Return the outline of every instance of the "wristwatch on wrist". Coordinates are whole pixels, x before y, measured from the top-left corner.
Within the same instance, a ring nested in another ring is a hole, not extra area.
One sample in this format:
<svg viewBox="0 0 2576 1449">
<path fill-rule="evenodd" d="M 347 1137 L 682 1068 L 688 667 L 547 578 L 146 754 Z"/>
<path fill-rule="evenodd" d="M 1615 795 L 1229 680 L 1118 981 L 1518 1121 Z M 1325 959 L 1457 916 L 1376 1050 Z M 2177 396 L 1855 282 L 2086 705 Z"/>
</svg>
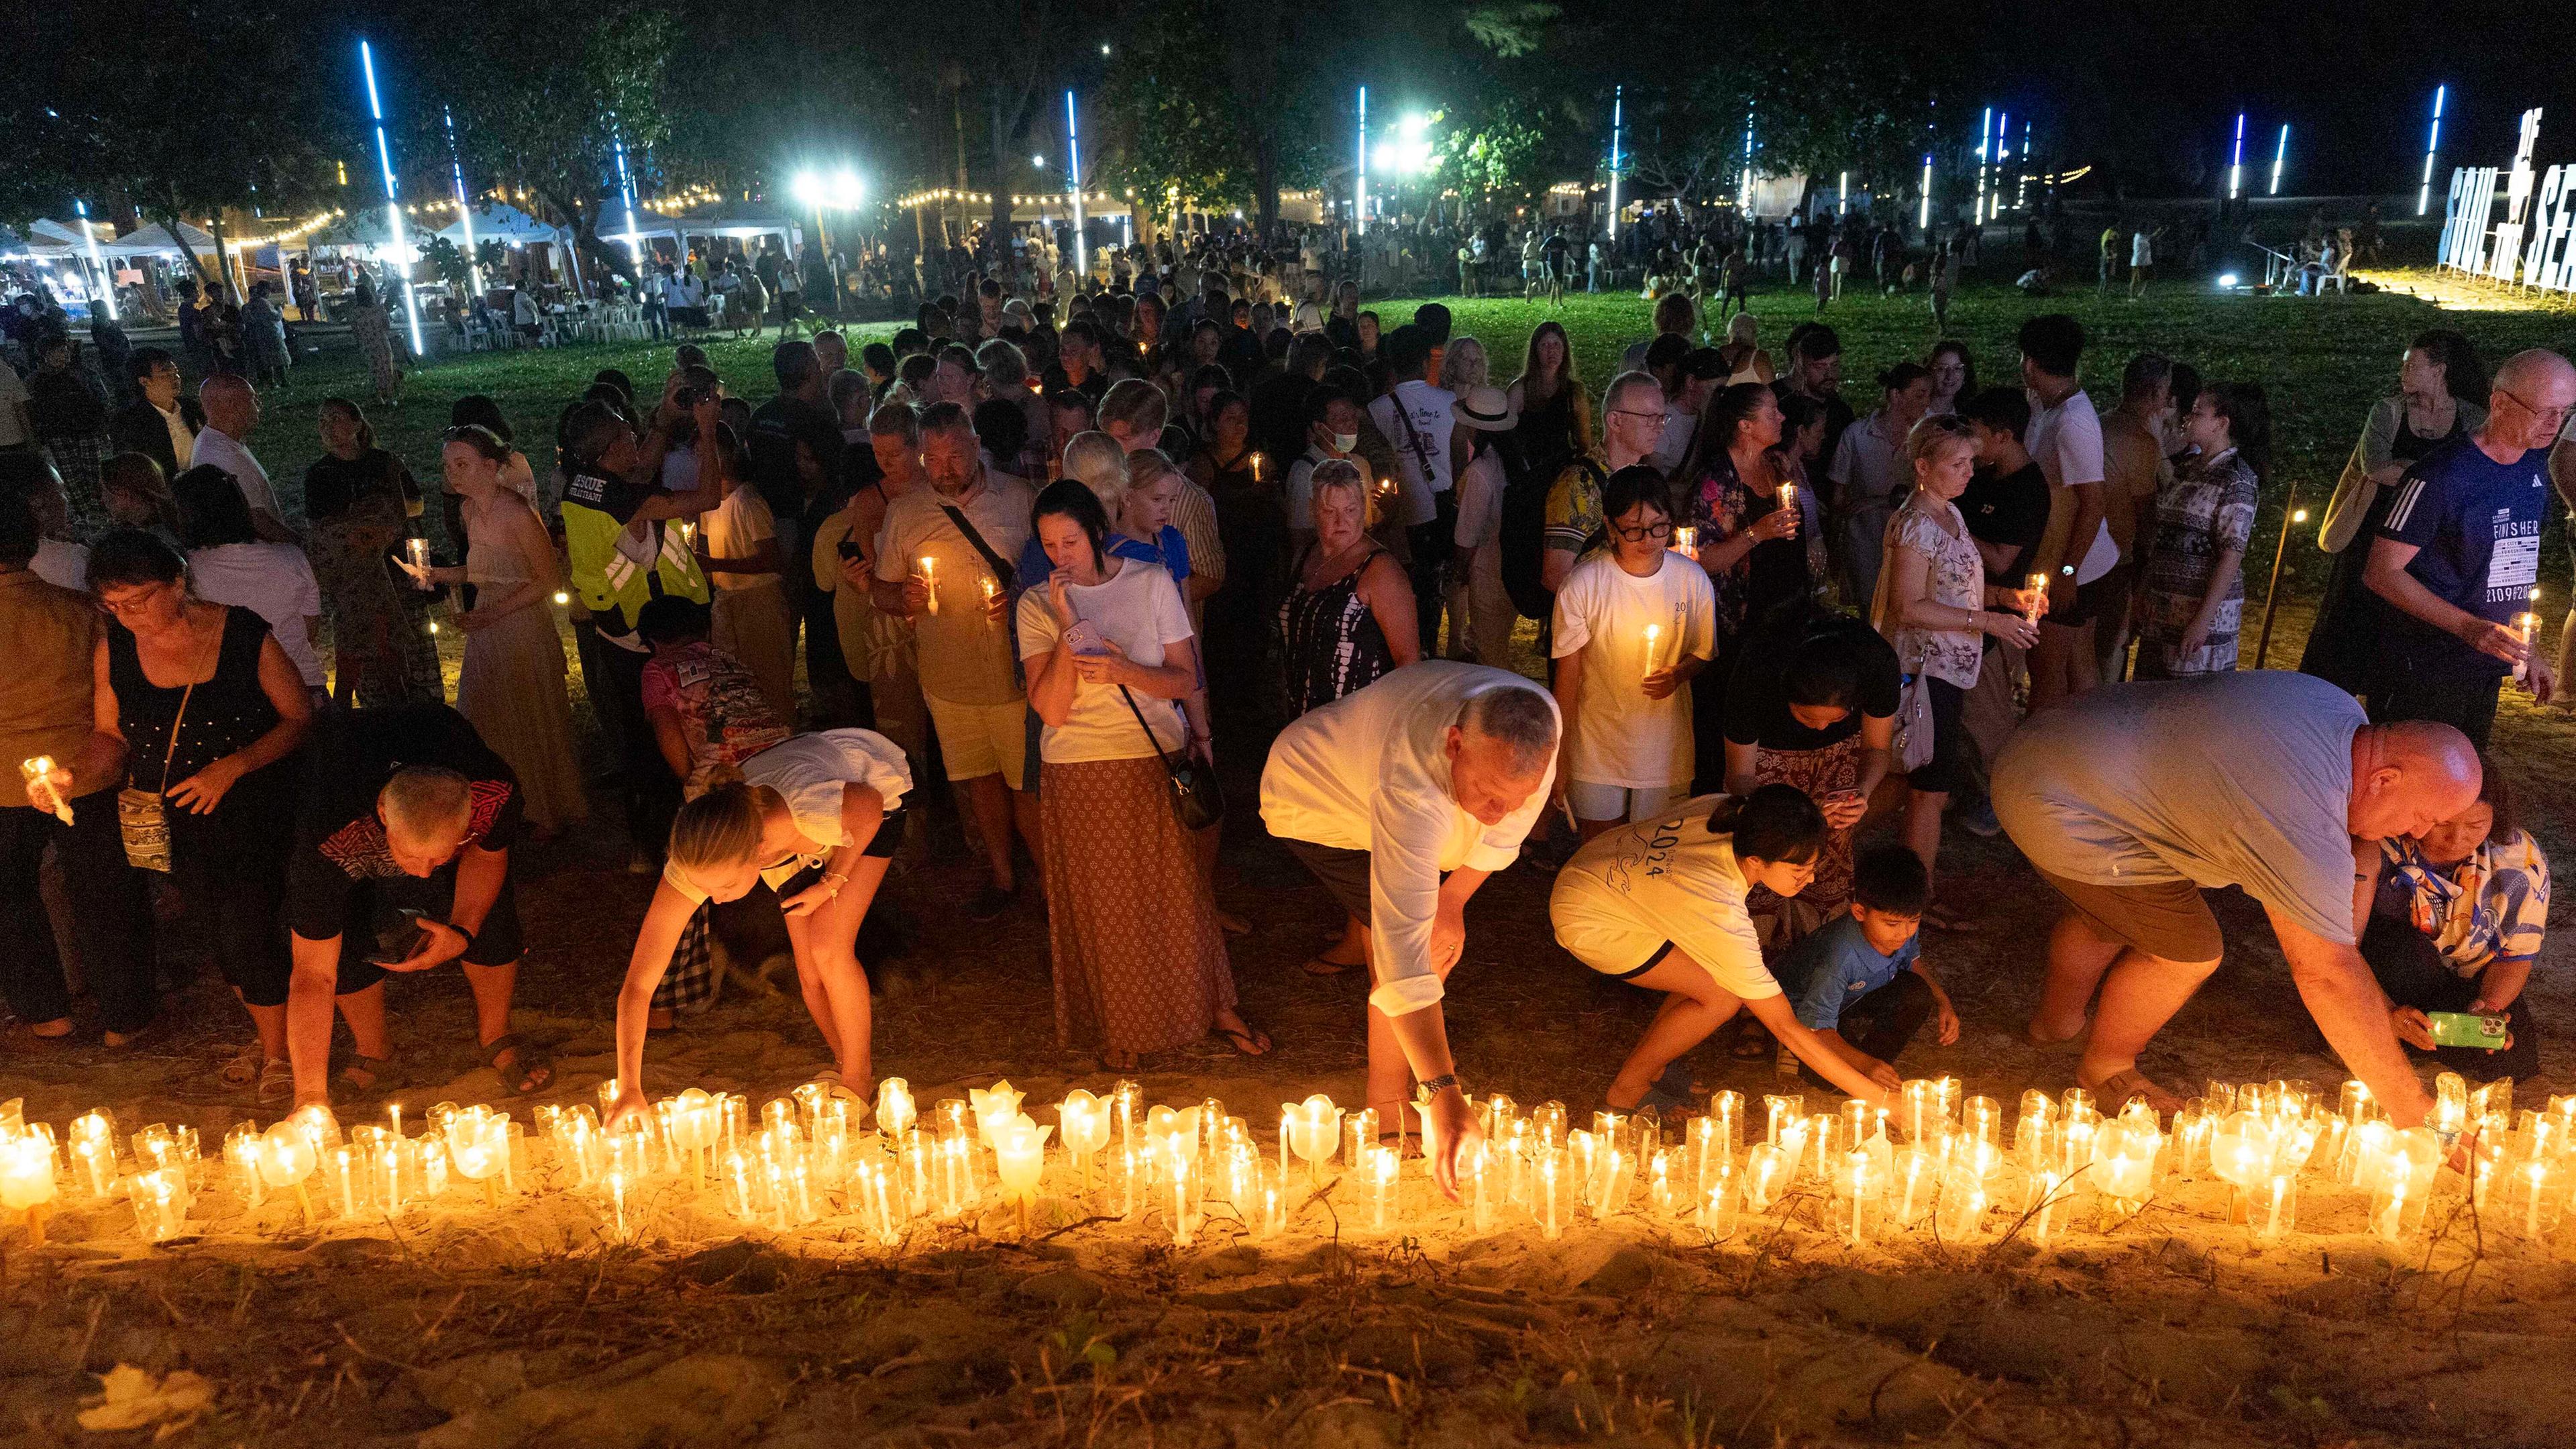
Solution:
<svg viewBox="0 0 2576 1449">
<path fill-rule="evenodd" d="M 1459 1077 L 1452 1071 L 1418 1083 L 1416 1098 L 1417 1104 L 1427 1104 L 1442 1092 L 1460 1086 Z"/>
</svg>

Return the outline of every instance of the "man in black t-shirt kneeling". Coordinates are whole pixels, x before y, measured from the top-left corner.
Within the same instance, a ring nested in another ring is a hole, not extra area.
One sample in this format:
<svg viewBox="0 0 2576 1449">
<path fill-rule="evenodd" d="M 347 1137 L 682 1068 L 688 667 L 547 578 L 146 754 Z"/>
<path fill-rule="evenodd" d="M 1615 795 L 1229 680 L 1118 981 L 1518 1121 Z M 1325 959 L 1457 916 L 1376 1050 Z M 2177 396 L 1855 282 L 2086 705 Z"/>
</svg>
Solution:
<svg viewBox="0 0 2576 1449">
<path fill-rule="evenodd" d="M 387 1089 L 396 1075 L 384 1013 L 383 984 L 388 973 L 422 971 L 460 961 L 475 1003 L 480 1051 L 514 1095 L 540 1091 L 553 1082 L 552 1064 L 508 1027 L 522 945 L 520 923 L 510 873 L 510 852 L 523 827 L 523 805 L 514 775 L 461 714 L 442 704 L 361 710 L 321 723 L 307 749 L 309 769 L 288 872 L 287 912 L 293 961 L 287 1031 L 298 1105 L 329 1105 L 332 1002 L 350 1026 L 357 1053 L 340 1078 L 358 1093 Z"/>
</svg>

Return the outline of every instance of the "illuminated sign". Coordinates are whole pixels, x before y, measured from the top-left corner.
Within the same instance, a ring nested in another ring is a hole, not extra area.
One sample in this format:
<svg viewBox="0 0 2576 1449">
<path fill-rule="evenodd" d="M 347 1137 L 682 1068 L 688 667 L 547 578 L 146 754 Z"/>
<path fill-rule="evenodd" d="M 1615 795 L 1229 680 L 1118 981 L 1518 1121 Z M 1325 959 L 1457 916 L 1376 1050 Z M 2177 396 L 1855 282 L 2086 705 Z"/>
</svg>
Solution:
<svg viewBox="0 0 2576 1449">
<path fill-rule="evenodd" d="M 2535 174 L 2533 160 L 2543 110 L 2535 106 L 2520 117 L 2517 154 L 2510 168 L 2460 167 L 2453 172 L 2438 256 L 2441 267 L 2515 286 L 2562 292 L 2576 291 L 2576 259 L 2569 256 L 2571 228 L 2576 228 L 2576 165 L 2561 164 Z"/>
</svg>

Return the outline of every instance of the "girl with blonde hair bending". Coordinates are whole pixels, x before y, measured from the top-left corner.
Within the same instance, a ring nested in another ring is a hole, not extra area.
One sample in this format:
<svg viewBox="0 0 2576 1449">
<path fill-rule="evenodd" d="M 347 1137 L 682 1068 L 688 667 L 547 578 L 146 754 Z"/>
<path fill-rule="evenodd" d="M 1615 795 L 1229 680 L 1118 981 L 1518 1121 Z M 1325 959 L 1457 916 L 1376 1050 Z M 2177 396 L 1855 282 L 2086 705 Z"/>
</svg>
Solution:
<svg viewBox="0 0 2576 1449">
<path fill-rule="evenodd" d="M 642 1060 L 650 1002 L 690 916 L 706 900 L 735 901 L 764 885 L 778 893 L 803 998 L 834 1058 L 812 1080 L 864 1102 L 873 1094 L 869 986 L 855 954 L 855 935 L 902 837 L 901 805 L 913 785 L 902 751 L 871 730 L 845 729 L 795 736 L 734 767 L 719 767 L 707 792 L 681 807 L 672 827 L 667 864 L 637 938 L 617 1007 L 617 1090 L 605 1126 L 649 1110 L 642 1085 Z"/>
</svg>

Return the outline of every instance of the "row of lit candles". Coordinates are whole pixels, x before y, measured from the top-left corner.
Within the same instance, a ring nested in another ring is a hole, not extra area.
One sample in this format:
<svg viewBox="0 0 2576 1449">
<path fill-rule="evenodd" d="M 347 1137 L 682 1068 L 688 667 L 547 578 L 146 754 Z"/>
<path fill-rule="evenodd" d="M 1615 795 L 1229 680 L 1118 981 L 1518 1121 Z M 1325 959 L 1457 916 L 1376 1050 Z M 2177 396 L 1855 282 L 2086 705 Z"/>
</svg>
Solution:
<svg viewBox="0 0 2576 1449">
<path fill-rule="evenodd" d="M 2394 1241 L 2421 1227 L 2448 1131 L 2468 1140 L 2467 1200 L 2527 1238 L 2548 1232 L 2562 1209 L 2576 1097 L 2551 1098 L 2547 1112 L 2512 1113 L 2510 1082 L 2476 1090 L 2443 1073 L 2430 1126 L 2395 1130 L 2356 1081 L 2331 1110 L 2308 1083 L 2213 1084 L 2164 1127 L 2141 1103 L 2106 1120 L 2083 1091 L 2025 1093 L 2009 1144 L 1993 1098 L 1961 1097 L 1956 1079 L 1906 1081 L 1893 1109 L 1848 1099 L 1834 1112 L 1809 1114 L 1796 1094 L 1763 1098 L 1761 1139 L 1738 1159 L 1748 1120 L 1746 1099 L 1725 1091 L 1668 1146 L 1656 1121 L 1602 1111 L 1589 1130 L 1569 1128 L 1560 1102 L 1523 1111 L 1499 1094 L 1475 1104 L 1486 1136 L 1461 1162 L 1463 1210 L 1479 1232 L 1512 1217 L 1554 1239 L 1581 1214 L 1605 1218 L 1635 1209 L 1721 1237 L 1810 1183 L 1829 1191 L 1828 1225 L 1856 1241 L 1930 1221 L 1945 1239 L 1978 1235 L 1992 1210 L 2015 1200 L 2031 1238 L 2046 1245 L 2094 1203 L 2106 1228 L 2135 1215 L 2167 1177 L 2214 1177 L 2230 1184 L 2230 1217 L 2267 1243 L 2294 1229 L 2302 1174 L 2370 1196 L 2370 1231 Z M 1341 1160 L 1361 1223 L 1388 1232 L 1408 1221 L 1401 1143 L 1382 1142 L 1373 1110 L 1346 1112 L 1320 1094 L 1283 1106 L 1274 1157 L 1220 1101 L 1144 1109 L 1138 1084 L 1066 1096 L 1052 1125 L 1034 1123 L 1007 1082 L 917 1112 L 906 1082 L 888 1078 L 877 1095 L 874 1130 L 859 1130 L 855 1101 L 809 1086 L 752 1114 L 744 1097 L 692 1089 L 657 1103 L 648 1118 L 607 1133 L 590 1107 L 538 1107 L 532 1129 L 484 1106 L 431 1108 L 423 1135 L 407 1133 L 400 1108 L 343 1136 L 329 1113 L 309 1107 L 263 1131 L 243 1123 L 222 1144 L 226 1185 L 248 1206 L 291 1194 L 311 1224 L 316 1182 L 344 1220 L 393 1217 L 462 1183 L 477 1186 L 488 1207 L 525 1185 L 597 1193 L 619 1238 L 632 1236 L 630 1206 L 649 1181 L 668 1181 L 688 1197 L 714 1186 L 735 1218 L 783 1231 L 844 1213 L 891 1246 L 916 1222 L 958 1220 L 991 1198 L 1017 1209 L 1025 1233 L 1053 1154 L 1060 1164 L 1056 1194 L 1131 1223 L 1159 1213 L 1177 1243 L 1190 1243 L 1210 1203 L 1225 1203 L 1256 1236 L 1277 1235 Z M 93 1200 L 127 1193 L 147 1241 L 183 1233 L 199 1176 L 196 1133 L 155 1124 L 132 1133 L 129 1174 L 111 1116 L 101 1110 L 74 1120 L 60 1152 Z M 33 1235 L 57 1189 L 57 1144 L 49 1127 L 20 1121 L 14 1104 L 0 1104 L 0 1206 L 26 1213 Z"/>
</svg>

